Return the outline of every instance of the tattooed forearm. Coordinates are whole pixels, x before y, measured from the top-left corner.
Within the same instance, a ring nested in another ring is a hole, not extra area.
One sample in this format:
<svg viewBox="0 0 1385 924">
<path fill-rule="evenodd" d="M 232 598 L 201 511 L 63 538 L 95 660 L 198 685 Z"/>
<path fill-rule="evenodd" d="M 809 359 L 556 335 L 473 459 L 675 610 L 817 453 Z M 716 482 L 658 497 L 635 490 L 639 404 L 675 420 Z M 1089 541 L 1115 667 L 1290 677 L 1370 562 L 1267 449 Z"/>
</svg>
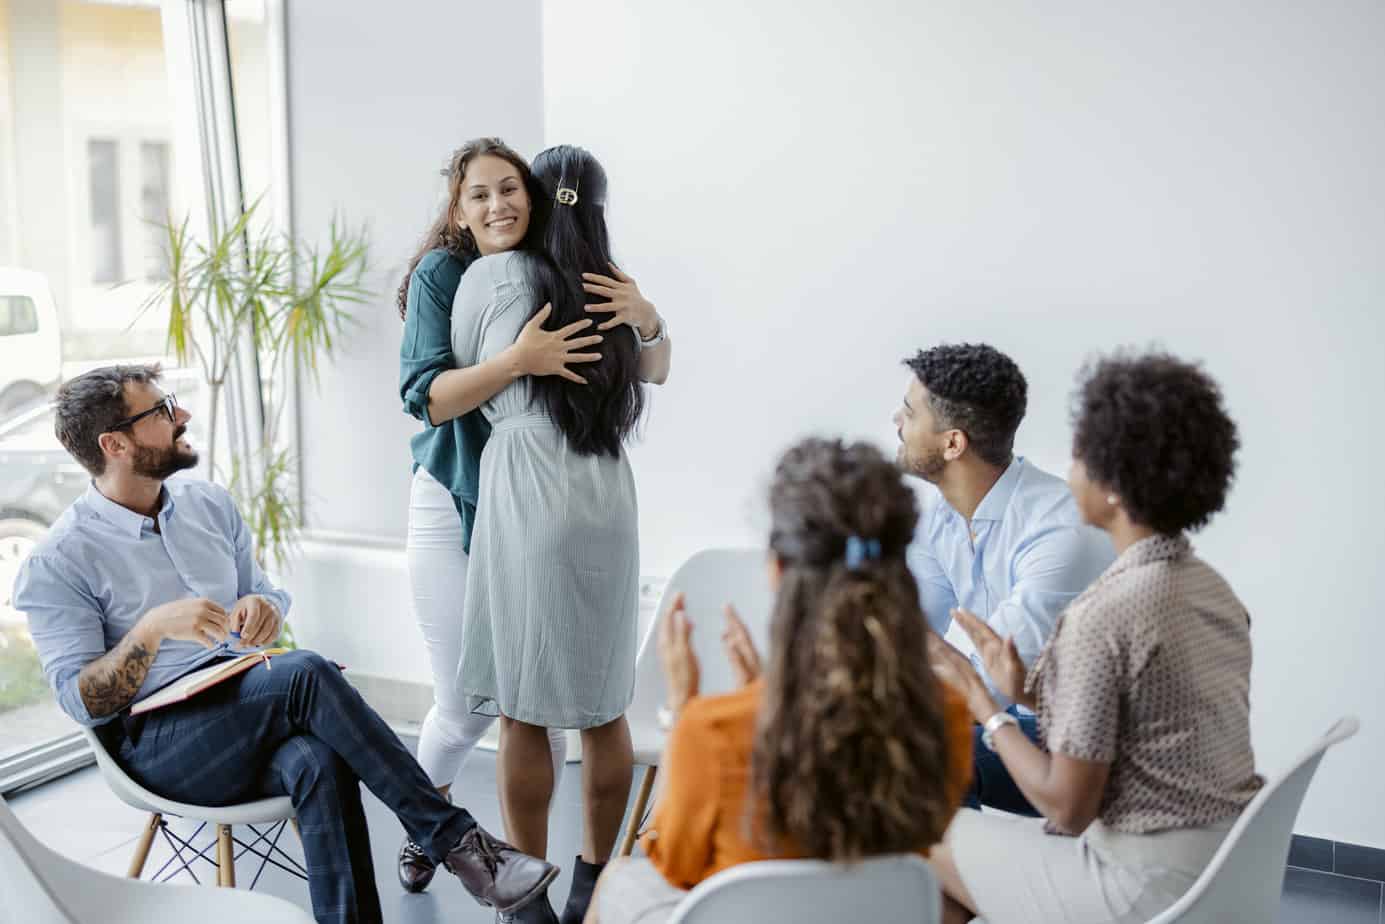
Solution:
<svg viewBox="0 0 1385 924">
<path fill-rule="evenodd" d="M 131 702 L 144 681 L 153 662 L 157 649 L 157 645 L 150 645 L 137 631 L 132 631 L 114 648 L 82 669 L 78 677 L 79 691 L 89 713 L 96 719 L 117 713 Z"/>
</svg>

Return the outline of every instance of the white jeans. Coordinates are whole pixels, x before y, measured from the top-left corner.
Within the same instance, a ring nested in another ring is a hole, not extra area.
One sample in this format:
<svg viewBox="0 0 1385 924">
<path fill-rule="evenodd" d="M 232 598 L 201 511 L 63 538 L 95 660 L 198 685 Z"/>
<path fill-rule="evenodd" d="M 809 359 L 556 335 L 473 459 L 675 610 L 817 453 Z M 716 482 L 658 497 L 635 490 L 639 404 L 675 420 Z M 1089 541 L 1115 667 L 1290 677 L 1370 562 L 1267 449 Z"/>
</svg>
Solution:
<svg viewBox="0 0 1385 924">
<path fill-rule="evenodd" d="M 466 697 L 457 686 L 462 650 L 462 618 L 468 559 L 464 550 L 460 517 L 451 494 L 421 466 L 415 473 L 411 487 L 407 555 L 414 612 L 430 658 L 435 701 L 424 720 L 420 734 L 418 761 L 436 787 L 451 785 L 476 744 L 494 722 L 494 717 L 469 712 Z M 566 758 L 566 736 L 563 729 L 548 730 L 554 769 L 554 786 L 556 790 Z"/>
</svg>

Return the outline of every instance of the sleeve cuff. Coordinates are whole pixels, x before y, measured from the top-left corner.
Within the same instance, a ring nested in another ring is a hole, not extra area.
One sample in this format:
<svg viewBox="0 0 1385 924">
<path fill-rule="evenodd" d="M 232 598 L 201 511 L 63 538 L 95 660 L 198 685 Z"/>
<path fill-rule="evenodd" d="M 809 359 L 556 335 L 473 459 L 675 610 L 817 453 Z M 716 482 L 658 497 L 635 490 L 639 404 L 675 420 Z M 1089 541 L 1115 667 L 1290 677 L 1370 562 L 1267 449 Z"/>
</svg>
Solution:
<svg viewBox="0 0 1385 924">
<path fill-rule="evenodd" d="M 1114 747 L 1094 746 L 1081 743 L 1069 737 L 1052 737 L 1045 740 L 1050 753 L 1063 755 L 1074 759 L 1100 763 L 1113 764 L 1116 756 Z"/>
<path fill-rule="evenodd" d="M 78 675 L 74 674 L 67 682 L 61 685 L 57 700 L 59 705 L 68 716 L 83 727 L 92 728 L 105 724 L 114 719 L 115 715 L 99 718 L 95 718 L 91 716 L 81 696 L 78 686 Z"/>
<path fill-rule="evenodd" d="M 429 393 L 433 382 L 444 369 L 432 369 L 419 376 L 402 394 L 404 410 L 413 417 L 420 420 L 429 428 L 438 426 L 432 422 L 428 413 Z"/>
</svg>

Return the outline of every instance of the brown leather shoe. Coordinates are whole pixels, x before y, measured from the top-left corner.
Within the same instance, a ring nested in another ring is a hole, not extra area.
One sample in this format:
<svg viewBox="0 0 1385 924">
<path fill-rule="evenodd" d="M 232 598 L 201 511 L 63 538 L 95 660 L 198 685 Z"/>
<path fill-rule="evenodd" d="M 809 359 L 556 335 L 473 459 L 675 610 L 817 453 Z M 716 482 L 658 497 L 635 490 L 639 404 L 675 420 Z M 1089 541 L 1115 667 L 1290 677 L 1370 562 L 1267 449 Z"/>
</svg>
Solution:
<svg viewBox="0 0 1385 924">
<path fill-rule="evenodd" d="M 523 853 L 507 843 L 493 836 L 477 825 L 468 831 L 443 861 L 448 870 L 458 877 L 464 886 L 481 904 L 490 906 L 504 914 L 514 913 L 545 894 L 546 888 L 560 872 L 556 866 Z"/>
<path fill-rule="evenodd" d="M 425 854 L 420 846 L 406 837 L 398 852 L 397 871 L 400 884 L 409 893 L 422 893 L 432 881 L 436 871 L 436 864 Z"/>
</svg>

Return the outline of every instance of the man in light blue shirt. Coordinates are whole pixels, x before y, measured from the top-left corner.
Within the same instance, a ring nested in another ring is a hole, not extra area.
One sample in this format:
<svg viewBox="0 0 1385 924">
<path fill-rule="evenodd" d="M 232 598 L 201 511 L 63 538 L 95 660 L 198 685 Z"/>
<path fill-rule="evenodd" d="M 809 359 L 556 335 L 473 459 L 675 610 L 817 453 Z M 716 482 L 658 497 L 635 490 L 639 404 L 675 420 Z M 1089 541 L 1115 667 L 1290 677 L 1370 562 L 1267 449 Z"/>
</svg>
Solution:
<svg viewBox="0 0 1385 924">
<path fill-rule="evenodd" d="M 206 663 L 258 649 L 278 636 L 291 598 L 272 586 L 254 560 L 249 532 L 227 491 L 214 485 L 171 475 L 195 466 L 199 457 L 184 437 L 190 415 L 157 388 L 158 367 L 118 366 L 94 370 L 62 385 L 55 403 L 55 428 L 60 442 L 94 477 L 86 494 L 74 502 L 24 564 L 15 583 L 14 605 L 26 613 L 42 666 L 61 706 L 75 721 L 92 728 L 133 779 L 166 797 L 195 804 L 222 805 L 276 795 L 290 796 L 299 821 L 314 912 L 320 922 L 378 922 L 382 920 L 360 790 L 362 782 L 386 804 L 435 863 L 445 864 L 477 899 L 508 914 L 534 902 L 558 870 L 518 851 L 482 830 L 469 813 L 444 799 L 396 736 L 329 662 L 310 650 L 290 651 L 182 701 L 132 717 L 130 704 Z"/>
<path fill-rule="evenodd" d="M 95 701 L 96 715 L 89 707 L 78 682 L 81 670 L 114 648 L 150 613 L 191 629 L 165 635 L 132 702 L 215 660 L 260 649 L 275 638 L 291 603 L 289 593 L 272 587 L 253 557 L 249 533 L 227 490 L 207 482 L 177 477 L 165 482 L 155 517 L 131 510 L 106 497 L 94 482 L 55 523 L 44 543 L 25 563 L 16 600 L 29 619 L 31 635 L 43 656 L 43 667 L 61 708 L 78 723 L 93 727 L 117 718 Z M 88 578 L 79 585 L 72 578 L 81 572 Z M 218 629 L 226 621 L 226 638 Z"/>
<path fill-rule="evenodd" d="M 987 345 L 962 344 L 933 347 L 905 362 L 912 372 L 902 408 L 894 416 L 900 439 L 898 458 L 901 469 L 930 483 L 909 563 L 918 582 L 922 607 L 932 629 L 942 636 L 949 628 L 955 607 L 977 614 L 1002 636 L 1012 639 L 1023 662 L 1032 666 L 1052 632 L 1060 611 L 1114 561 L 1114 550 L 1104 533 L 1082 524 L 1066 482 L 1013 454 L 1014 437 L 1027 407 L 1027 383 L 1013 360 Z M 994 753 L 984 743 L 980 725 L 975 732 L 975 774 L 966 805 L 984 804 L 1022 814 L 1037 814 Z M 1037 722 L 1030 712 L 1013 705 L 1006 710 L 1031 739 L 1038 740 Z M 967 652 L 994 694 L 998 695 L 974 652 Z"/>
</svg>

